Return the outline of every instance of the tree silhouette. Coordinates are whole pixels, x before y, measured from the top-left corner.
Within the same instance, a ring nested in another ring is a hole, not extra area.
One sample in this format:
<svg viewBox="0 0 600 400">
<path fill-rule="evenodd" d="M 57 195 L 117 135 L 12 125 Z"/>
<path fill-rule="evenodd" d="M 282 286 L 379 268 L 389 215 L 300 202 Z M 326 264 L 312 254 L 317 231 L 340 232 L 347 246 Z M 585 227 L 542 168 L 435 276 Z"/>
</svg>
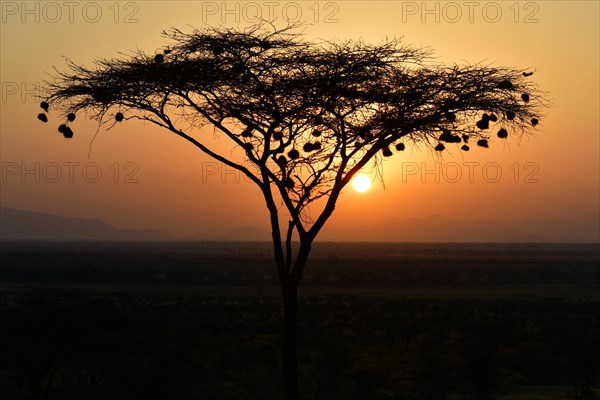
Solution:
<svg viewBox="0 0 600 400">
<path fill-rule="evenodd" d="M 276 265 L 283 295 L 284 313 L 282 349 L 284 395 L 286 399 L 298 399 L 296 344 L 297 290 L 314 240 L 333 212 L 343 189 L 360 169 L 371 163 L 380 167 L 382 159 L 411 146 L 426 145 L 440 152 L 453 143 L 464 152 L 473 143 L 485 148 L 494 134 L 503 139 L 511 135 L 521 136 L 537 124 L 544 102 L 536 85 L 527 81 L 528 72 L 511 68 L 480 65 L 444 65 L 434 61 L 429 51 L 405 46 L 398 40 L 389 40 L 375 46 L 356 41 L 337 42 L 304 40 L 297 24 L 281 29 L 262 23 L 245 30 L 213 28 L 188 33 L 175 29 L 162 34 L 172 42 L 169 47 L 156 54 L 139 52 L 116 59 L 99 59 L 91 69 L 67 60 L 69 72 L 58 72 L 53 81 L 47 83 L 50 96 L 41 105 L 47 112 L 49 105 L 63 112 L 67 119 L 58 129 L 67 139 L 74 135 L 69 125 L 77 113 L 85 112 L 101 124 L 111 125 L 137 119 L 155 124 L 183 138 L 211 157 L 245 174 L 261 191 L 269 212 Z M 231 143 L 231 152 L 219 153 L 209 143 L 216 132 L 219 140 Z"/>
</svg>

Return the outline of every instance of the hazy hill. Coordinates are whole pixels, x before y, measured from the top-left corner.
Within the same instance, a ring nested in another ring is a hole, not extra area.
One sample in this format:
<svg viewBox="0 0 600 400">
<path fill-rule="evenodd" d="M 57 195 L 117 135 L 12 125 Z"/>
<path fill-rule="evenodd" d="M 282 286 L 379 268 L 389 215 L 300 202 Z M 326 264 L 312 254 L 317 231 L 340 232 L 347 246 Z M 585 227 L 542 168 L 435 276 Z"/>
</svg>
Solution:
<svg viewBox="0 0 600 400">
<path fill-rule="evenodd" d="M 338 228 L 326 226 L 320 239 L 325 240 L 348 241 L 362 236 L 361 241 L 378 242 L 600 242 L 600 215 L 575 218 L 559 218 L 552 220 L 530 219 L 522 219 L 514 221 L 481 220 L 469 221 L 462 221 L 440 215 L 420 218 L 389 219 L 373 223 L 342 226 Z"/>
<path fill-rule="evenodd" d="M 127 230 L 117 228 L 98 219 L 84 218 L 68 218 L 44 213 L 6 208 L 0 208 L 0 239 L 5 240 L 20 240 L 24 239 L 39 240 L 168 240 L 172 237 L 166 233 L 156 229 L 138 230 Z"/>
<path fill-rule="evenodd" d="M 469 221 L 461 221 L 447 216 L 435 215 L 422 218 L 397 218 L 367 223 L 356 221 L 351 224 L 326 225 L 317 239 L 321 241 L 399 242 L 548 242 L 595 243 L 600 242 L 600 215 L 575 218 L 559 218 L 551 220 L 533 219 L 522 219 L 514 221 L 481 220 Z M 270 229 L 254 226 L 245 226 L 225 233 L 211 234 L 203 233 L 190 238 L 194 240 L 257 241 L 271 241 Z"/>
<path fill-rule="evenodd" d="M 397 218 L 365 223 L 358 221 L 348 224 L 326 225 L 318 238 L 321 241 L 401 242 L 547 242 L 596 243 L 600 242 L 600 216 L 596 215 L 576 218 L 536 219 L 531 218 L 512 221 L 480 220 L 470 221 L 462 221 L 449 217 L 437 215 L 421 218 Z M 271 235 L 268 228 L 250 225 L 219 232 L 203 232 L 189 237 L 174 237 L 162 231 L 154 229 L 142 230 L 131 230 L 119 229 L 100 220 L 87 218 L 68 218 L 43 213 L 5 208 L 0 208 L 0 238 L 4 240 L 17 239 L 68 240 L 178 240 L 221 241 L 271 241 Z"/>
</svg>

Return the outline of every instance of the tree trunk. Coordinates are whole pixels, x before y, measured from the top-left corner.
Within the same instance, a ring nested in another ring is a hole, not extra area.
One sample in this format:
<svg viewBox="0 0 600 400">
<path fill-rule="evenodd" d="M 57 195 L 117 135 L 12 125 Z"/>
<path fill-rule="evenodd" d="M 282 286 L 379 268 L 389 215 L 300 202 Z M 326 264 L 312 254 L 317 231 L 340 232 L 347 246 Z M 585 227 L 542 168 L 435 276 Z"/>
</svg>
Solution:
<svg viewBox="0 0 600 400">
<path fill-rule="evenodd" d="M 299 400 L 298 381 L 297 348 L 297 285 L 291 283 L 282 289 L 284 305 L 284 316 L 282 338 L 282 364 L 283 368 L 282 373 L 284 400 Z"/>
</svg>

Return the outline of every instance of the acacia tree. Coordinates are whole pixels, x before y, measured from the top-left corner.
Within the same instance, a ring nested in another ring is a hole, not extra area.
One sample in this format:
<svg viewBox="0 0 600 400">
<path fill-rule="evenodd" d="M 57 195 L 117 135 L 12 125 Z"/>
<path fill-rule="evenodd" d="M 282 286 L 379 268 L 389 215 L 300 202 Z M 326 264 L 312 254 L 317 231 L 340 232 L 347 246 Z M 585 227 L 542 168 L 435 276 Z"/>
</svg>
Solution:
<svg viewBox="0 0 600 400">
<path fill-rule="evenodd" d="M 486 148 L 492 133 L 503 140 L 509 133 L 521 136 L 537 124 L 543 101 L 536 85 L 527 81 L 530 73 L 511 68 L 477 65 L 443 65 L 433 61 L 428 51 L 403 45 L 399 40 L 389 40 L 377 45 L 366 44 L 361 41 L 331 42 L 307 42 L 296 25 L 280 29 L 263 23 L 246 30 L 218 29 L 195 30 L 189 33 L 174 29 L 162 34 L 171 41 L 168 47 L 150 54 L 141 51 L 115 59 L 99 59 L 91 69 L 68 60 L 69 72 L 58 72 L 53 81 L 47 83 L 50 96 L 40 105 L 47 111 L 50 104 L 65 114 L 66 120 L 58 129 L 67 138 L 74 136 L 69 124 L 73 122 L 77 113 L 84 112 L 102 124 L 114 125 L 123 121 L 140 120 L 155 124 L 191 143 L 204 153 L 226 165 L 242 172 L 260 189 L 269 213 L 275 261 L 282 292 L 284 313 L 282 347 L 283 392 L 286 399 L 298 399 L 296 344 L 297 290 L 314 240 L 333 212 L 343 189 L 360 169 L 412 146 L 425 144 L 440 152 L 450 145 L 467 152 L 473 143 Z M 230 143 L 232 151 L 220 154 L 210 143 L 216 132 L 218 140 Z M 43 113 L 37 117 L 45 123 L 48 117 Z"/>
</svg>

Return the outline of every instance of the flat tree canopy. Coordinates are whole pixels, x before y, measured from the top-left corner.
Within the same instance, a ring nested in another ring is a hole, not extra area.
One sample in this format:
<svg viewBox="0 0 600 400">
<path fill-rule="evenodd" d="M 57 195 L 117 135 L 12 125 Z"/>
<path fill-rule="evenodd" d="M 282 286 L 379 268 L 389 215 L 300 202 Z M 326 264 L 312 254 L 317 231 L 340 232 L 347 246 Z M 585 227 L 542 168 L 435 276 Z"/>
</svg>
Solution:
<svg viewBox="0 0 600 400">
<path fill-rule="evenodd" d="M 261 24 L 244 31 L 221 28 L 184 32 L 175 29 L 162 34 L 172 42 L 164 51 L 148 54 L 141 51 L 121 59 L 100 59 L 92 69 L 69 62 L 70 70 L 48 84 L 51 93 L 48 102 L 73 115 L 85 111 L 100 121 L 142 119 L 161 126 L 186 139 L 214 158 L 241 171 L 264 190 L 278 193 L 292 217 L 298 233 L 318 232 L 327 218 L 302 219 L 304 209 L 318 198 L 329 197 L 333 203 L 342 187 L 367 163 L 403 150 L 407 145 L 426 144 L 441 152 L 452 143 L 466 152 L 475 144 L 487 148 L 490 137 L 520 136 L 538 123 L 542 100 L 537 86 L 528 79 L 528 73 L 517 69 L 479 65 L 446 65 L 436 62 L 428 51 L 407 46 L 395 39 L 373 46 L 359 41 L 333 42 L 306 42 L 295 25 L 280 30 Z M 219 154 L 205 144 L 204 135 L 213 135 L 205 126 L 219 130 L 222 139 L 243 150 L 241 158 Z"/>
</svg>

